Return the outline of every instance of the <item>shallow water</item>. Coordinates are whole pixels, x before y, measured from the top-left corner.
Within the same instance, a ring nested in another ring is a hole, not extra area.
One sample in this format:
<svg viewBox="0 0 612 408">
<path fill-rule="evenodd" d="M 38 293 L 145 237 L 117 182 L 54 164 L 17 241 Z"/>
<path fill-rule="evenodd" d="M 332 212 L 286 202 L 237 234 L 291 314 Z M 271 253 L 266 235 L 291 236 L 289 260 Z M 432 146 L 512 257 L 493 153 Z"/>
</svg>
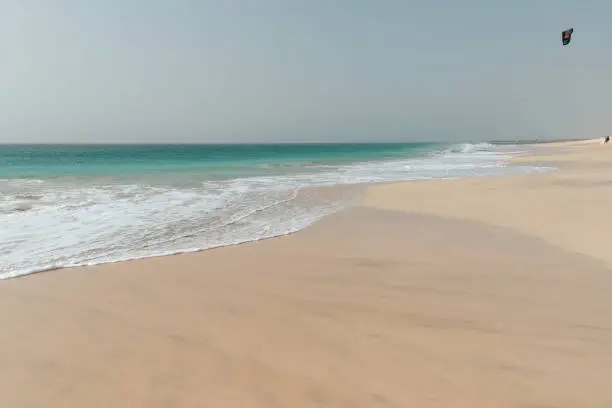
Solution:
<svg viewBox="0 0 612 408">
<path fill-rule="evenodd" d="M 443 145 L 437 144 L 360 144 L 356 145 L 325 145 L 71 146 L 0 146 L 0 279 L 44 270 L 199 250 L 251 241 L 287 234 L 309 226 L 318 219 L 344 208 L 356 199 L 355 191 L 350 189 L 341 194 L 322 194 L 319 187 L 424 179 L 489 176 L 544 170 L 533 166 L 508 166 L 506 160 L 521 152 L 520 146 L 492 146 L 488 144 Z"/>
</svg>

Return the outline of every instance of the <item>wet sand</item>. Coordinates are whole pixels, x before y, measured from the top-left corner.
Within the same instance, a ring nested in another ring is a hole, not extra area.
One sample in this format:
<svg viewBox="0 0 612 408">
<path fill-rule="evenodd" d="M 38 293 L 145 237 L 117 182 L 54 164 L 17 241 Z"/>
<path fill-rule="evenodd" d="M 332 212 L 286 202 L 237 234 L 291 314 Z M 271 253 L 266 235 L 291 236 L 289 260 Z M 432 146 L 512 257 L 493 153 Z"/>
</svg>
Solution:
<svg viewBox="0 0 612 408">
<path fill-rule="evenodd" d="M 197 253 L 49 272 L 0 282 L 0 407 L 378 407 L 612 407 L 612 266 L 608 248 L 612 237 L 609 209 L 612 187 L 603 155 L 608 154 L 612 162 L 612 148 L 593 145 L 566 146 L 553 156 L 537 156 L 519 159 L 563 162 L 565 170 L 546 174 L 487 179 L 420 182 L 371 187 L 362 206 L 331 217 L 300 233 L 278 239 Z"/>
</svg>

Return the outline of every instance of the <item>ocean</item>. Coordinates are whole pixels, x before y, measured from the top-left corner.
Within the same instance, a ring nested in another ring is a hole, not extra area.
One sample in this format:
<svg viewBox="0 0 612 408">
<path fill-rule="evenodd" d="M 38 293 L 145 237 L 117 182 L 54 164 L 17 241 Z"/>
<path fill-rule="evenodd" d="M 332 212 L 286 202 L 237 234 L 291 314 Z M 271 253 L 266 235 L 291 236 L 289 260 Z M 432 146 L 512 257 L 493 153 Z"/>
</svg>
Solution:
<svg viewBox="0 0 612 408">
<path fill-rule="evenodd" d="M 448 178 L 492 176 L 545 170 L 534 166 L 508 166 L 507 159 L 522 152 L 519 145 L 406 143 L 402 144 L 293 144 L 269 145 L 0 145 L 0 279 L 60 268 L 195 251 L 285 235 L 304 228 L 358 200 L 360 189 L 354 187 L 370 183 Z"/>
</svg>

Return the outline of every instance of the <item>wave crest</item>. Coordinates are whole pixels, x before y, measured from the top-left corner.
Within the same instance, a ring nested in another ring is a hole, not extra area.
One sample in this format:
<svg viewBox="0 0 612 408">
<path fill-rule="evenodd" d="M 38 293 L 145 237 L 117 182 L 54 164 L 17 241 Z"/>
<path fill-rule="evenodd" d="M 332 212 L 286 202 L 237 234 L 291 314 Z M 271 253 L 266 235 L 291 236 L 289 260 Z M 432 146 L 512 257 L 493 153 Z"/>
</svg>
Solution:
<svg viewBox="0 0 612 408">
<path fill-rule="evenodd" d="M 454 146 L 447 150 L 448 152 L 453 153 L 470 153 L 477 152 L 490 151 L 493 146 L 492 144 L 484 142 L 480 143 L 465 143 Z"/>
</svg>

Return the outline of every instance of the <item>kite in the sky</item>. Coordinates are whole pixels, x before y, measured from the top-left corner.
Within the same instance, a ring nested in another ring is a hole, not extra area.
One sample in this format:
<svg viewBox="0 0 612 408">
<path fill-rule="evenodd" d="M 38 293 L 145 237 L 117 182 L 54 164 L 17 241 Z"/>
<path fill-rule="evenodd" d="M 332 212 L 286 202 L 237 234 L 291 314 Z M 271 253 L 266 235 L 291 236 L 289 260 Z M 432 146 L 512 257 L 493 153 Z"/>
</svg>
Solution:
<svg viewBox="0 0 612 408">
<path fill-rule="evenodd" d="M 562 42 L 563 46 L 567 46 L 570 43 L 572 34 L 573 34 L 574 29 L 572 28 L 565 30 L 562 33 Z"/>
</svg>

